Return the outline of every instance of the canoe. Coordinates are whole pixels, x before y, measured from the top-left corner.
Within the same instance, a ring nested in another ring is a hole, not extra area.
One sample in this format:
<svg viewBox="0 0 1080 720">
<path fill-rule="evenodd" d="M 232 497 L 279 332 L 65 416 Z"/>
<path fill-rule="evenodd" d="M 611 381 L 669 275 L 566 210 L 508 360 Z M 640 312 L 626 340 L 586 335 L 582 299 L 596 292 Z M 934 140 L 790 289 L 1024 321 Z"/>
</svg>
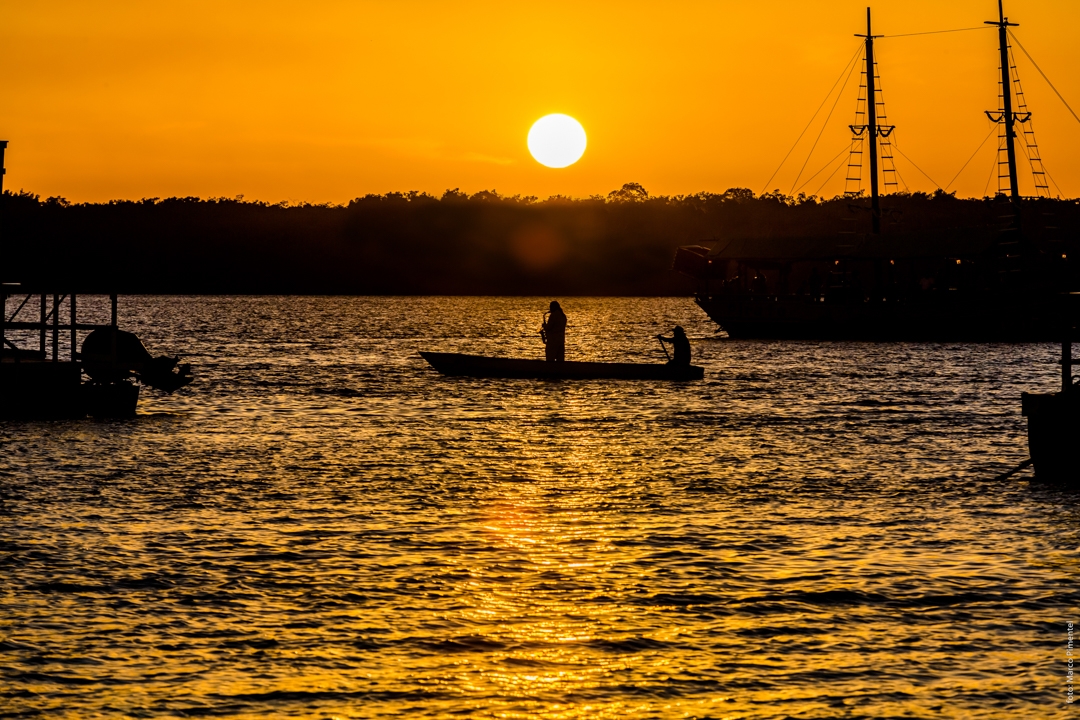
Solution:
<svg viewBox="0 0 1080 720">
<path fill-rule="evenodd" d="M 704 368 L 699 366 L 678 366 L 666 364 L 584 362 L 575 361 L 553 362 L 542 360 L 491 357 L 454 353 L 425 352 L 421 350 L 420 355 L 435 369 L 444 375 L 489 378 L 557 379 L 678 380 L 699 380 L 704 378 Z"/>
</svg>

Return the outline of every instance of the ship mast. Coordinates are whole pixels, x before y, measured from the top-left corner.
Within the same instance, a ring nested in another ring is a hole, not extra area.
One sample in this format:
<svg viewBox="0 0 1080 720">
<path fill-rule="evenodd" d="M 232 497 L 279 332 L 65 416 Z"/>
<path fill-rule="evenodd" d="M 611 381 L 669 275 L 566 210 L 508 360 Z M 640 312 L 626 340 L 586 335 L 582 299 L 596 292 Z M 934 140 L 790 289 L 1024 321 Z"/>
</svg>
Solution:
<svg viewBox="0 0 1080 720">
<path fill-rule="evenodd" d="M 1018 204 L 1020 200 L 1015 149 L 1016 132 L 1013 125 L 1017 119 L 1014 115 L 1012 105 L 1012 85 L 1008 49 L 1008 28 L 1019 24 L 1009 22 L 1003 13 L 1003 0 L 998 0 L 999 8 L 999 19 L 995 21 L 985 21 L 984 24 L 995 25 L 999 28 L 999 48 L 1000 54 L 1002 107 L 999 114 L 987 112 L 991 119 L 1004 124 L 1010 187 L 1010 194 L 1013 204 Z"/>
<path fill-rule="evenodd" d="M 867 34 L 855 36 L 865 38 L 865 48 L 867 91 L 867 123 L 866 130 L 869 137 L 871 201 L 872 219 L 872 233 L 876 235 L 880 234 L 881 218 L 878 179 L 878 145 L 877 106 L 873 44 L 874 38 L 882 36 L 873 36 L 871 28 L 871 9 L 867 7 Z"/>
</svg>

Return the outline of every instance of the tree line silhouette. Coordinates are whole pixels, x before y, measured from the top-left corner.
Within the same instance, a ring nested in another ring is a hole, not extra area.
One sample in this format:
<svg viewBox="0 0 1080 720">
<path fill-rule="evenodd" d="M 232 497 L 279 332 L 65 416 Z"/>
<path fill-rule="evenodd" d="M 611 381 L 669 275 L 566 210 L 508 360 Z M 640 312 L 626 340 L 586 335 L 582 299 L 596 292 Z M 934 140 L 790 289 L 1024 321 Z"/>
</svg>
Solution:
<svg viewBox="0 0 1080 720">
<path fill-rule="evenodd" d="M 704 241 L 776 237 L 815 238 L 834 236 L 847 224 L 869 224 L 866 198 L 792 196 L 776 192 L 757 195 L 743 188 L 676 196 L 651 196 L 640 184 L 628 183 L 613 192 L 588 198 L 503 196 L 491 190 L 471 194 L 449 189 L 439 197 L 416 191 L 359 197 L 344 205 L 270 203 L 233 198 L 152 198 L 73 204 L 61 198 L 5 190 L 0 207 L 0 265 L 7 281 L 58 283 L 83 292 L 180 293 L 616 295 L 689 295 L 694 282 L 670 270 L 676 246 Z M 1009 208 L 1003 198 L 961 199 L 940 190 L 934 193 L 900 193 L 884 196 L 885 233 L 915 234 L 950 229 L 993 237 Z M 1060 238 L 1076 238 L 1080 229 L 1080 203 L 1075 200 L 1040 200 L 1025 202 L 1026 229 L 1039 234 L 1052 225 Z"/>
</svg>

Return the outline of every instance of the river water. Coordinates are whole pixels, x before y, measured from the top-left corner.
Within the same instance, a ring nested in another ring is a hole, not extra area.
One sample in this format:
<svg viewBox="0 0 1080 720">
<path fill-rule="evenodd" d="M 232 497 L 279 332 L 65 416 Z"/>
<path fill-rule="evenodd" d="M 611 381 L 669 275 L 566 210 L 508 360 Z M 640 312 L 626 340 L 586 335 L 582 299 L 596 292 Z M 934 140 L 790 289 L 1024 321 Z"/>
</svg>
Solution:
<svg viewBox="0 0 1080 720">
<path fill-rule="evenodd" d="M 198 380 L 170 397 L 144 389 L 137 419 L 0 424 L 0 717 L 362 717 L 635 718 L 1066 717 L 1067 622 L 1080 620 L 1080 495 L 1032 482 L 1029 474 L 994 480 L 1027 456 L 1019 392 L 1055 390 L 1057 349 L 1050 345 L 861 344 L 727 341 L 689 299 L 567 298 L 568 359 L 663 361 L 655 334 L 683 324 L 707 378 L 702 383 L 443 379 L 416 354 L 422 349 L 543 357 L 536 330 L 549 298 L 122 297 L 121 326 L 138 333 L 154 353 L 184 353 Z M 105 312 L 101 298 L 80 300 L 84 310 Z"/>
</svg>

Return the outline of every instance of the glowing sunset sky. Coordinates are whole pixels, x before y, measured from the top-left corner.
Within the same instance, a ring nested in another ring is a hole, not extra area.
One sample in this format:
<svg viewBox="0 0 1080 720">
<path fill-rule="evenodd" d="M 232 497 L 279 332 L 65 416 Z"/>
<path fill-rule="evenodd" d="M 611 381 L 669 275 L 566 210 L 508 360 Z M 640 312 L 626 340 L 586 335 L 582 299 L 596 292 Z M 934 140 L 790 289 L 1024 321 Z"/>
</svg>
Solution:
<svg viewBox="0 0 1080 720">
<path fill-rule="evenodd" d="M 3 2 L 0 34 L 5 77 L 0 98 L 0 138 L 9 140 L 6 187 L 83 201 L 180 195 L 235 196 L 275 201 L 343 202 L 362 194 L 414 189 L 440 194 L 446 188 L 514 194 L 587 196 L 639 181 L 654 195 L 722 190 L 736 185 L 760 190 L 854 52 L 864 29 L 866 0 L 542 3 L 349 2 Z M 877 50 L 885 102 L 900 148 L 941 184 L 947 184 L 990 130 L 982 110 L 997 108 L 997 32 L 987 30 L 880 40 Z M 1018 37 L 1067 100 L 1080 112 L 1080 3 L 1075 0 L 1010 0 L 1005 5 Z M 1080 127 L 1018 48 L 1014 50 L 1046 166 L 1066 196 L 1080 196 Z M 875 33 L 887 35 L 978 26 L 997 15 L 995 0 L 911 0 L 874 3 Z M 579 163 L 562 170 L 547 169 L 530 158 L 525 135 L 537 117 L 564 112 L 580 120 L 589 136 L 589 148 Z M 854 118 L 856 73 L 806 171 L 814 172 L 846 145 Z M 983 195 L 994 154 L 991 139 L 953 187 L 962 195 Z M 769 186 L 789 191 L 810 146 L 807 141 Z M 933 184 L 901 158 L 898 167 L 912 190 L 933 190 Z M 1031 174 L 1021 165 L 1021 189 L 1031 193 Z M 829 196 L 843 190 L 841 180 L 824 189 Z"/>
</svg>

